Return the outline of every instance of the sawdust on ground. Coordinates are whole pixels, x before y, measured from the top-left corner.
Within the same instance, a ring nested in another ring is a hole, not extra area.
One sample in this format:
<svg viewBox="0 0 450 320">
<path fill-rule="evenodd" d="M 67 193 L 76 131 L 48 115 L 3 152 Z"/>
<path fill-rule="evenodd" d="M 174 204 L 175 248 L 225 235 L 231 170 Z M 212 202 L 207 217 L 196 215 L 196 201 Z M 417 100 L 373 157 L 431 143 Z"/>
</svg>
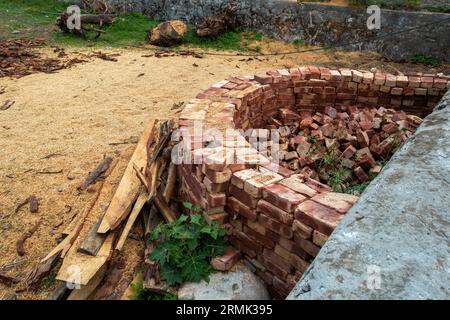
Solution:
<svg viewBox="0 0 450 320">
<path fill-rule="evenodd" d="M 162 58 L 141 56 L 150 54 L 148 49 L 115 50 L 119 53 L 118 63 L 96 59 L 53 74 L 33 74 L 20 79 L 0 78 L 0 88 L 5 87 L 5 92 L 0 95 L 0 105 L 7 100 L 15 101 L 14 105 L 0 114 L 0 272 L 5 265 L 4 273 L 22 279 L 56 244 L 62 233 L 76 214 L 81 212 L 95 194 L 85 191 L 79 192 L 77 188 L 89 172 L 95 168 L 105 154 L 113 155 L 116 150 L 122 151 L 122 157 L 129 157 L 139 136 L 150 117 L 169 118 L 176 116 L 176 110 L 171 110 L 173 104 L 193 98 L 198 92 L 231 75 L 247 75 L 265 71 L 270 69 L 312 64 L 333 67 L 345 66 L 369 70 L 372 66 L 391 73 L 397 70 L 413 70 L 431 71 L 426 67 L 383 62 L 379 55 L 370 53 L 315 52 L 294 55 L 254 58 L 209 56 L 199 59 L 189 56 L 178 56 Z M 52 277 L 48 277 L 37 292 L 14 293 L 22 284 L 10 288 L 0 283 L 0 299 L 16 295 L 18 299 L 44 299 L 54 287 Z M 26 256 L 18 257 L 16 250 L 16 240 L 34 225 L 38 219 L 43 219 L 39 229 L 25 244 Z M 15 213 L 16 206 L 30 195 L 35 195 L 39 201 L 39 213 L 31 214 L 26 205 Z M 293 49 L 291 45 L 272 43 L 269 50 Z M 53 52 L 50 48 L 42 51 Z"/>
</svg>

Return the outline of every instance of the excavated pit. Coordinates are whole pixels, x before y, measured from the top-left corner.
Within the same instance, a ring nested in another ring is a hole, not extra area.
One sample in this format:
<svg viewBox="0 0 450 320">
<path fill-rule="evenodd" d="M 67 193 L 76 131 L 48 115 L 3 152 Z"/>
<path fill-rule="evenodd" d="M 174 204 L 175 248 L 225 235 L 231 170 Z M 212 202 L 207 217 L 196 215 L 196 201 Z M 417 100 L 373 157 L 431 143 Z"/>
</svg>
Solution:
<svg viewBox="0 0 450 320">
<path fill-rule="evenodd" d="M 182 139 L 183 160 L 179 162 L 181 193 L 184 199 L 202 207 L 206 220 L 219 222 L 227 228 L 230 243 L 241 251 L 244 261 L 265 282 L 273 298 L 285 298 L 305 272 L 344 215 L 357 201 L 361 188 L 380 172 L 384 164 L 421 123 L 423 117 L 430 113 L 449 87 L 449 76 L 413 73 L 404 75 L 395 75 L 346 69 L 335 70 L 310 66 L 273 71 L 253 76 L 229 78 L 214 85 L 187 103 L 180 116 L 180 135 Z"/>
</svg>

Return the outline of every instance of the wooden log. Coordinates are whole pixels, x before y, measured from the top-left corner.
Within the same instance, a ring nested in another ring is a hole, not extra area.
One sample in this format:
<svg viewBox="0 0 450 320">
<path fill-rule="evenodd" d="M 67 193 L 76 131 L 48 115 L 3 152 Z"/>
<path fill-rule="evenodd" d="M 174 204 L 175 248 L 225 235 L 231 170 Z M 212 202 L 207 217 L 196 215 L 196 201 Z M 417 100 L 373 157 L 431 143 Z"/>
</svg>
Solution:
<svg viewBox="0 0 450 320">
<path fill-rule="evenodd" d="M 87 285 L 89 282 L 106 263 L 109 259 L 111 255 L 115 236 L 115 232 L 111 232 L 106 238 L 102 246 L 96 256 L 92 256 L 80 253 L 77 253 L 75 246 L 72 246 L 64 260 L 60 269 L 56 277 L 57 280 L 64 281 L 78 285 Z M 76 270 L 72 267 L 76 265 Z"/>
<path fill-rule="evenodd" d="M 78 252 L 94 256 L 97 254 L 103 243 L 105 241 L 106 235 L 97 233 L 97 231 L 99 227 L 103 217 L 102 215 L 97 221 L 91 228 L 86 236 L 83 241 L 78 248 Z"/>
<path fill-rule="evenodd" d="M 137 199 L 132 211 L 128 218 L 127 222 L 117 243 L 115 248 L 117 251 L 121 251 L 130 232 L 130 231 L 143 207 L 148 199 L 148 194 L 145 190 L 141 190 L 141 192 Z"/>
<path fill-rule="evenodd" d="M 92 24 L 101 26 L 106 25 L 111 25 L 115 20 L 115 16 L 110 14 L 80 14 L 80 24 L 81 30 L 73 29 L 75 30 L 70 30 L 67 23 L 68 19 L 71 16 L 67 13 L 63 11 L 58 18 L 56 24 L 61 30 L 68 33 L 72 31 L 78 34 L 82 34 L 82 29 L 87 26 L 85 25 Z"/>
<path fill-rule="evenodd" d="M 154 128 L 155 120 L 150 120 L 139 141 L 113 198 L 101 223 L 97 232 L 100 233 L 104 233 L 117 228 L 120 224 L 129 214 L 136 199 L 139 194 L 139 190 L 141 183 L 135 172 L 134 167 L 143 168 L 147 165 L 147 152 L 146 147 Z"/>
<path fill-rule="evenodd" d="M 84 190 L 88 188 L 92 183 L 94 183 L 99 176 L 107 171 L 111 164 L 113 159 L 109 156 L 104 158 L 101 162 L 86 178 L 79 188 L 80 190 Z"/>
</svg>

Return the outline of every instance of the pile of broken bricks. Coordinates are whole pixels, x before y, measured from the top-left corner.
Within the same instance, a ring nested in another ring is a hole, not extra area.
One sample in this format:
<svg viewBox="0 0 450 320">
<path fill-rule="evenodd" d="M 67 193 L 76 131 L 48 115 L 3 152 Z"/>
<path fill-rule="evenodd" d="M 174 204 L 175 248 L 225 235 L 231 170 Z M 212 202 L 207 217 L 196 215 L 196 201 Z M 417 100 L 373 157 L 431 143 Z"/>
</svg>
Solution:
<svg viewBox="0 0 450 320">
<path fill-rule="evenodd" d="M 280 109 L 279 114 L 268 121 L 268 129 L 280 128 L 280 144 L 277 153 L 279 164 L 291 170 L 328 183 L 332 176 L 333 171 L 340 170 L 343 183 L 352 185 L 367 181 L 371 175 L 379 173 L 382 168 L 381 163 L 388 159 L 392 154 L 415 130 L 422 123 L 422 119 L 414 115 L 409 115 L 402 111 L 382 107 L 376 108 L 359 108 L 355 106 L 346 106 L 338 110 L 332 107 L 325 107 L 324 112 L 312 114 L 308 111 L 298 113 L 286 108 Z M 329 157 L 334 159 L 324 159 Z"/>
</svg>

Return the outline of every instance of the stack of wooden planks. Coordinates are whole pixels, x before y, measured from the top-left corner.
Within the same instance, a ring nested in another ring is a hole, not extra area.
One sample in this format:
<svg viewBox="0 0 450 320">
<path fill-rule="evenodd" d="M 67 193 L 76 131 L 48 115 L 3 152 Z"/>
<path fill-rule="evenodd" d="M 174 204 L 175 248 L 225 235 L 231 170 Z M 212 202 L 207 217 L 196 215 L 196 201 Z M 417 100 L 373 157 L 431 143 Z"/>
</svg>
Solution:
<svg viewBox="0 0 450 320">
<path fill-rule="evenodd" d="M 171 120 L 151 120 L 145 129 L 123 174 L 118 165 L 118 159 L 105 158 L 95 170 L 90 174 L 79 188 L 82 193 L 101 173 L 106 177 L 96 183 L 97 192 L 94 198 L 69 226 L 64 238 L 38 265 L 27 277 L 26 290 L 33 289 L 56 265 L 60 265 L 56 278 L 61 284 L 48 298 L 58 299 L 81 300 L 103 296 L 95 291 L 108 292 L 118 282 L 111 278 L 117 277 L 114 273 L 121 268 L 119 262 L 123 257 L 123 248 L 139 216 L 142 218 L 144 228 L 145 252 L 147 257 L 155 244 L 148 240 L 148 235 L 158 223 L 165 221 L 170 222 L 176 219 L 176 201 L 172 201 L 176 187 L 176 167 L 170 160 L 172 145 L 169 137 L 177 124 Z M 166 292 L 166 288 L 159 280 L 159 269 L 156 263 L 147 259 L 146 263 L 144 287 Z"/>
</svg>

